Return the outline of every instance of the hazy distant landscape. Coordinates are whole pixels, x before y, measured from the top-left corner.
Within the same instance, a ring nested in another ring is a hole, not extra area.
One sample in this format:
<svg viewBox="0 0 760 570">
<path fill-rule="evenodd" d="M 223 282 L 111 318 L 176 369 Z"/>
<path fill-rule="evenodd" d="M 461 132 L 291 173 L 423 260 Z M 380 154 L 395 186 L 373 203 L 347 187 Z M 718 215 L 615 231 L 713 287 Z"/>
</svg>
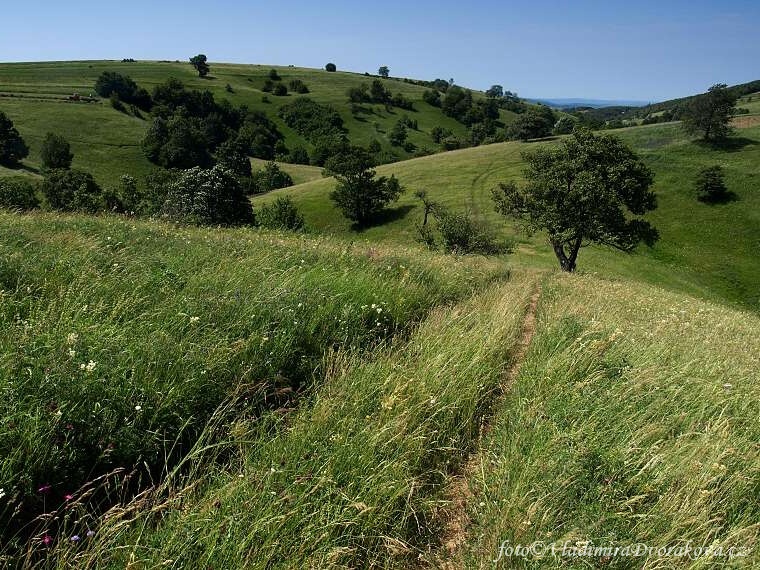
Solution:
<svg viewBox="0 0 760 570">
<path fill-rule="evenodd" d="M 680 76 L 641 46 L 639 55 L 663 83 L 661 99 L 636 100 L 658 84 L 646 76 L 636 92 L 618 70 L 567 56 L 554 68 L 538 46 L 522 54 L 547 67 L 542 77 L 507 65 L 488 51 L 488 77 L 480 61 L 463 62 L 422 33 L 431 53 L 400 57 L 396 47 L 406 22 L 387 28 L 389 57 L 358 73 L 331 56 L 318 66 L 216 61 L 226 39 L 215 31 L 183 59 L 147 59 L 125 34 L 124 58 L 0 63 L 0 568 L 748 568 L 760 565 L 760 266 L 760 79 L 729 74 L 737 61 L 677 59 Z M 294 7 L 287 48 L 321 52 L 321 37 L 341 44 L 348 62 L 378 41 L 368 26 L 366 43 L 346 38 L 353 17 L 334 12 L 341 29 L 316 29 L 302 46 L 295 31 L 309 6 Z M 706 69 L 713 78 L 700 88 L 673 94 L 672 80 Z M 692 8 L 698 26 L 721 26 L 729 8 Z M 608 13 L 559 9 L 562 25 Z M 523 98 L 522 84 L 533 93 L 588 93 L 588 98 Z M 596 54 L 624 48 L 601 32 Z M 451 73 L 400 73 L 418 64 L 439 70 L 444 60 Z M 664 7 L 649 29 L 654 39 L 673 8 Z M 455 16 L 435 13 L 433 30 L 440 34 Z M 146 22 L 167 24 L 166 6 L 157 6 Z M 535 29 L 515 13 L 512 35 Z M 571 61 L 587 87 L 564 74 Z M 609 87 L 591 74 L 605 72 Z M 423 24 L 414 6 L 408 18 Z M 545 35 L 554 51 L 563 43 Z M 459 73 L 479 84 L 449 78 Z"/>
</svg>

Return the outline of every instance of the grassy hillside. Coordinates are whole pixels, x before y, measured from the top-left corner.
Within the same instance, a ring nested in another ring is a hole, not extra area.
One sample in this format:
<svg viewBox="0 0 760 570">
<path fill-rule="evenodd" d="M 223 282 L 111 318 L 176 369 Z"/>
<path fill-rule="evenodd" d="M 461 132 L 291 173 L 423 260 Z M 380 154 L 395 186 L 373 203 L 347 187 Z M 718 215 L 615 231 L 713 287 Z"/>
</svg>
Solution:
<svg viewBox="0 0 760 570">
<path fill-rule="evenodd" d="M 653 548 L 682 546 L 743 549 L 744 555 L 733 558 L 647 556 L 645 566 L 674 568 L 755 567 L 759 563 L 760 507 L 757 500 L 760 478 L 759 428 L 760 319 L 756 316 L 637 284 L 564 276 L 544 286 L 535 337 L 521 373 L 496 417 L 473 472 L 469 540 L 461 554 L 463 568 L 556 568 L 571 564 L 570 555 L 563 560 L 549 554 L 542 560 L 506 557 L 494 566 L 502 543 L 529 545 L 537 541 L 575 547 L 591 539 L 596 546 L 645 544 Z M 643 559 L 610 559 L 610 568 L 639 567 Z M 585 560 L 605 564 L 603 555 Z"/>
<path fill-rule="evenodd" d="M 408 139 L 419 148 L 436 148 L 428 133 L 435 126 L 442 126 L 461 136 L 467 135 L 466 127 L 422 100 L 425 87 L 389 78 L 384 84 L 394 93 L 400 93 L 414 102 L 415 112 L 394 108 L 387 110 L 381 105 L 364 104 L 370 113 L 352 115 L 347 96 L 348 89 L 373 80 L 361 74 L 269 65 L 211 64 L 211 76 L 201 79 L 188 62 L 146 62 L 86 61 L 82 62 L 0 63 L 0 110 L 8 114 L 31 148 L 30 157 L 23 162 L 30 168 L 26 172 L 33 175 L 39 166 L 39 148 L 45 134 L 51 130 L 70 140 L 75 157 L 74 166 L 91 171 L 102 185 L 112 185 L 121 174 L 127 173 L 140 177 L 152 167 L 138 146 L 150 121 L 149 115 L 142 120 L 114 110 L 106 99 L 94 103 L 72 102 L 66 99 L 74 93 L 91 95 L 98 76 L 104 71 L 114 71 L 130 76 L 142 87 L 149 90 L 171 77 L 181 79 L 189 89 L 211 90 L 217 100 L 227 99 L 235 105 L 246 105 L 251 109 L 265 112 L 284 135 L 286 145 L 309 145 L 302 137 L 285 125 L 277 115 L 278 108 L 296 98 L 294 94 L 278 97 L 261 90 L 270 70 L 275 68 L 285 84 L 294 79 L 302 79 L 311 91 L 307 96 L 318 102 L 333 105 L 341 114 L 350 139 L 355 144 L 366 146 L 375 138 L 386 151 L 392 151 L 402 158 L 410 156 L 404 150 L 390 145 L 387 137 L 396 121 L 405 114 L 418 121 L 419 131 L 409 130 Z M 502 121 L 511 122 L 512 114 L 502 110 Z M 10 173 L 0 167 L 0 176 Z M 261 102 L 265 94 L 270 102 Z"/>
<path fill-rule="evenodd" d="M 20 215 L 0 212 L 0 490 L 0 529 L 20 531 L 26 518 L 54 508 L 82 485 L 118 467 L 139 467 L 143 477 L 155 477 L 189 451 L 218 407 L 232 398 L 240 399 L 235 415 L 256 418 L 269 409 L 293 406 L 295 393 L 309 389 L 324 376 L 325 355 L 333 350 L 365 351 L 395 335 L 403 334 L 435 306 L 458 299 L 507 272 L 498 261 L 451 260 L 412 250 L 354 247 L 324 239 L 242 230 L 192 229 L 112 217 L 61 216 L 46 214 Z M 0 543 L 11 537 L 3 530 Z"/>
<path fill-rule="evenodd" d="M 665 285 L 694 294 L 725 300 L 755 309 L 760 308 L 760 297 L 756 286 L 760 279 L 755 250 L 760 238 L 760 195 L 757 190 L 758 178 L 757 165 L 760 160 L 760 128 L 740 129 L 732 147 L 717 150 L 686 139 L 678 123 L 619 129 L 615 134 L 630 144 L 655 172 L 655 185 L 659 206 L 649 217 L 662 234 L 659 243 L 652 249 L 643 248 L 631 256 L 592 247 L 581 252 L 580 267 L 583 271 L 610 273 Z M 498 182 L 520 178 L 522 169 L 521 152 L 549 143 L 521 143 L 511 142 L 455 151 L 379 167 L 378 174 L 395 174 L 407 190 L 388 216 L 388 222 L 356 233 L 328 198 L 335 181 L 322 179 L 255 198 L 254 205 L 266 203 L 281 194 L 291 195 L 304 213 L 307 223 L 318 231 L 348 236 L 352 239 L 412 244 L 416 237 L 415 224 L 422 220 L 421 203 L 413 196 L 416 190 L 425 189 L 432 198 L 452 208 L 471 211 L 476 215 L 499 224 L 505 224 L 493 211 L 489 192 Z M 692 189 L 695 176 L 700 167 L 719 163 L 725 170 L 728 186 L 738 197 L 737 201 L 713 206 L 698 202 Z M 515 262 L 553 267 L 555 261 L 542 235 L 528 239 L 518 236 L 514 227 L 507 223 L 504 228 L 505 235 L 519 238 L 521 242 Z"/>
</svg>

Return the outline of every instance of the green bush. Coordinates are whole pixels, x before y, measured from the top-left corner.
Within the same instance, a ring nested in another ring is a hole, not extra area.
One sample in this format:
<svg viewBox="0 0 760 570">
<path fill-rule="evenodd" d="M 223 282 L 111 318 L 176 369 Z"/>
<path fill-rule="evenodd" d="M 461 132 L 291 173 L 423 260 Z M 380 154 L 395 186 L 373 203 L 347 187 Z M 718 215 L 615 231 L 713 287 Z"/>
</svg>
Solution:
<svg viewBox="0 0 760 570">
<path fill-rule="evenodd" d="M 28 156 L 29 150 L 24 141 L 8 116 L 0 110 L 0 165 L 15 166 L 19 161 Z"/>
<path fill-rule="evenodd" d="M 274 202 L 261 208 L 257 214 L 257 221 L 260 226 L 268 229 L 285 230 L 291 230 L 293 231 L 302 229 L 304 225 L 304 218 L 291 199 L 287 196 L 279 196 Z"/>
<path fill-rule="evenodd" d="M 310 164 L 310 160 L 309 155 L 307 149 L 302 146 L 298 146 L 291 149 L 289 153 L 287 158 L 287 162 L 294 164 L 302 164 L 306 165 Z"/>
<path fill-rule="evenodd" d="M 253 186 L 255 193 L 265 193 L 274 190 L 291 186 L 293 185 L 293 181 L 289 174 L 281 170 L 277 163 L 271 161 L 265 164 L 263 169 L 255 171 L 252 175 Z"/>
<path fill-rule="evenodd" d="M 66 169 L 70 168 L 74 156 L 71 152 L 69 143 L 61 136 L 49 132 L 43 141 L 40 154 L 43 167 L 47 169 Z"/>
<path fill-rule="evenodd" d="M 22 178 L 0 178 L 0 207 L 17 210 L 29 210 L 39 207 L 39 202 L 36 193 L 36 185 L 29 180 Z"/>
<path fill-rule="evenodd" d="M 302 80 L 298 79 L 294 79 L 289 82 L 289 87 L 291 91 L 301 94 L 309 93 L 309 90 L 306 84 Z"/>
<path fill-rule="evenodd" d="M 724 175 L 722 167 L 718 165 L 707 167 L 700 170 L 695 181 L 695 190 L 698 195 L 698 199 L 705 202 L 718 202 L 725 201 L 729 194 L 724 179 Z"/>
<path fill-rule="evenodd" d="M 281 83 L 277 83 L 279 84 L 276 84 L 273 90 L 273 94 L 276 96 L 286 96 L 288 92 L 288 91 L 287 87 L 283 84 Z"/>
<path fill-rule="evenodd" d="M 333 63 L 327 63 L 325 67 L 325 70 L 329 72 L 333 72 L 337 71 L 337 68 L 335 64 Z"/>
<path fill-rule="evenodd" d="M 432 212 L 441 246 L 446 253 L 493 255 L 506 252 L 510 249 L 507 243 L 499 243 L 494 230 L 484 222 L 474 220 L 469 213 L 454 213 L 437 204 Z M 420 226 L 418 230 L 420 234 L 420 241 L 427 244 L 431 249 L 435 249 L 438 243 L 434 236 L 434 232 L 427 226 Z"/>
<path fill-rule="evenodd" d="M 219 165 L 231 171 L 239 176 L 250 177 L 252 172 L 251 164 L 249 159 L 242 144 L 238 141 L 228 140 L 220 145 L 217 151 L 217 161 Z"/>
<path fill-rule="evenodd" d="M 106 205 L 101 187 L 95 181 L 90 173 L 79 170 L 56 169 L 49 172 L 42 184 L 41 189 L 51 208 L 62 211 L 75 211 L 94 212 L 105 209 Z"/>
<path fill-rule="evenodd" d="M 216 166 L 208 171 L 197 167 L 184 171 L 175 182 L 169 184 L 166 200 L 161 210 L 162 216 L 172 220 L 200 224 L 231 225 L 249 224 L 255 222 L 250 202 L 243 191 L 237 178 L 232 172 L 220 166 Z"/>
</svg>

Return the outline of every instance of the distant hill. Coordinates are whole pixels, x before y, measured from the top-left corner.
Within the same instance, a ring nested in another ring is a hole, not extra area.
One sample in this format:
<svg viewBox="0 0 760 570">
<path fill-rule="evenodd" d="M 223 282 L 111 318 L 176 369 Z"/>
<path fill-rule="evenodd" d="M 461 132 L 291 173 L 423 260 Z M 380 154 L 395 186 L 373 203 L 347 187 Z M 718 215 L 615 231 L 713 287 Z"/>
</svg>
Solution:
<svg viewBox="0 0 760 570">
<path fill-rule="evenodd" d="M 648 101 L 624 100 L 584 99 L 585 98 L 528 98 L 527 101 L 544 104 L 553 107 L 565 110 L 568 109 L 583 107 L 592 108 L 617 107 L 642 107 L 652 103 Z"/>
</svg>

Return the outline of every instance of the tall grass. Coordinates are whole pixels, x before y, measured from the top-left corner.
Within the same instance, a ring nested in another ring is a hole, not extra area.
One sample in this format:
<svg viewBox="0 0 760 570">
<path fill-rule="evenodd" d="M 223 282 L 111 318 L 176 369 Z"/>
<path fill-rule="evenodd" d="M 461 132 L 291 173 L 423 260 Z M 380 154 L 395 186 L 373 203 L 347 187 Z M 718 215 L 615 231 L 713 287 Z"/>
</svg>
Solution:
<svg viewBox="0 0 760 570">
<path fill-rule="evenodd" d="M 434 514 L 441 504 L 444 478 L 463 458 L 478 436 L 481 417 L 489 408 L 515 342 L 531 289 L 531 278 L 522 275 L 507 285 L 495 286 L 463 304 L 435 310 L 411 337 L 378 349 L 373 360 L 351 351 L 339 350 L 330 356 L 326 377 L 310 404 L 285 420 L 270 416 L 259 422 L 238 422 L 227 436 L 243 458 L 226 469 L 205 472 L 198 489 L 174 489 L 161 505 L 132 512 L 112 512 L 98 521 L 88 521 L 98 529 L 91 543 L 75 547 L 63 540 L 58 548 L 59 567 L 153 567 L 274 568 L 377 567 L 408 566 L 436 530 Z"/>
<path fill-rule="evenodd" d="M 584 567 L 645 568 L 696 567 L 747 567 L 760 564 L 760 501 L 760 427 L 756 419 L 760 416 L 760 321 L 758 317 L 640 285 L 599 280 L 588 276 L 557 279 L 545 292 L 538 333 L 512 394 L 508 398 L 488 443 L 474 487 L 476 495 L 471 512 L 474 522 L 463 566 L 469 568 L 493 568 L 502 541 L 526 545 L 535 541 L 627 545 L 643 543 L 656 548 L 672 546 L 749 548 L 749 556 L 738 558 L 687 557 L 603 558 L 583 559 Z M 578 567 L 579 559 L 504 558 L 498 567 Z"/>
<path fill-rule="evenodd" d="M 250 230 L 196 229 L 111 217 L 62 216 L 43 214 L 24 216 L 0 213 L 0 490 L 0 517 L 5 547 L 30 518 L 64 503 L 81 485 L 116 468 L 144 466 L 143 473 L 156 478 L 189 450 L 218 406 L 234 396 L 238 404 L 235 414 L 240 418 L 256 418 L 266 409 L 295 406 L 296 395 L 323 377 L 323 354 L 332 349 L 370 350 L 376 343 L 406 330 L 437 305 L 465 296 L 484 283 L 504 275 L 504 267 L 485 260 L 442 260 L 422 253 L 409 256 L 380 249 L 362 249 L 338 242 Z M 52 525 L 38 532 L 56 532 Z"/>
</svg>

